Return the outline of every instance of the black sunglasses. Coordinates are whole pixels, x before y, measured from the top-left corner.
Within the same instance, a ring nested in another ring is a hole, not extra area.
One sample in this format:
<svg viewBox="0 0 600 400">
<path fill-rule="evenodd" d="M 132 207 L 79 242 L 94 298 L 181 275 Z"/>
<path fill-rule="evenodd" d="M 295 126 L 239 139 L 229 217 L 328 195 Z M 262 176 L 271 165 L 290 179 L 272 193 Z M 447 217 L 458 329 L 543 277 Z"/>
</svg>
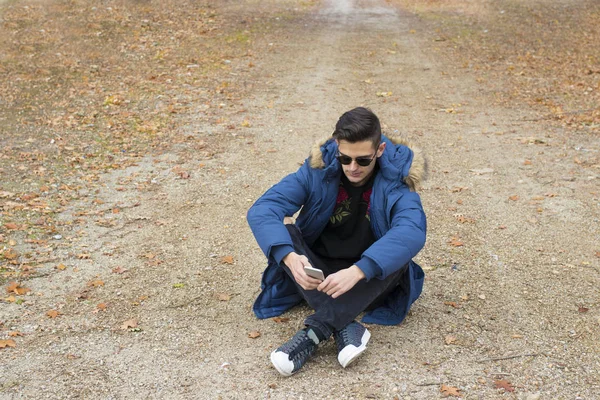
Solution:
<svg viewBox="0 0 600 400">
<path fill-rule="evenodd" d="M 338 151 L 338 155 L 336 157 L 339 162 L 343 165 L 347 165 L 351 164 L 351 163 L 354 159 L 358 165 L 362 167 L 365 167 L 370 165 L 375 158 L 377 154 L 377 151 L 371 158 L 365 157 L 361 157 L 353 158 L 349 156 L 345 155 Z"/>
</svg>

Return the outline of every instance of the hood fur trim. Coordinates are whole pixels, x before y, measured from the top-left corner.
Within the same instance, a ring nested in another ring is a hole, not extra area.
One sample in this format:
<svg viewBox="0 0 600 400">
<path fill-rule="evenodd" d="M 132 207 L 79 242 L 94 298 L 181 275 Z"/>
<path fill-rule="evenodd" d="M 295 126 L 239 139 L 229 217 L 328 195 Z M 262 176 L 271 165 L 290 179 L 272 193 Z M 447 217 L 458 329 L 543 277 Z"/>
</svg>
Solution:
<svg viewBox="0 0 600 400">
<path fill-rule="evenodd" d="M 422 150 L 413 146 L 405 137 L 398 135 L 385 135 L 392 143 L 396 145 L 400 144 L 410 148 L 413 153 L 413 158 L 409 173 L 403 180 L 412 191 L 416 191 L 427 177 L 428 171 L 428 162 Z M 310 167 L 317 169 L 321 169 L 325 167 L 325 163 L 320 148 L 332 137 L 328 137 L 315 142 L 311 149 L 310 158 Z"/>
</svg>

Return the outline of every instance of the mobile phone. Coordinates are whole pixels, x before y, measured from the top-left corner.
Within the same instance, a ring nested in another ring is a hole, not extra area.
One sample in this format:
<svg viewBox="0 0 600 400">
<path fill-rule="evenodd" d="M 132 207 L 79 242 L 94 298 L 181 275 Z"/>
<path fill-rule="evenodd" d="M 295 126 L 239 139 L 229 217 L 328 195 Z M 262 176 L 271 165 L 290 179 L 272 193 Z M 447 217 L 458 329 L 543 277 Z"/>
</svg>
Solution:
<svg viewBox="0 0 600 400">
<path fill-rule="evenodd" d="M 308 266 L 304 266 L 304 270 L 307 275 L 316 279 L 323 280 L 325 279 L 323 271 L 319 269 Z"/>
</svg>

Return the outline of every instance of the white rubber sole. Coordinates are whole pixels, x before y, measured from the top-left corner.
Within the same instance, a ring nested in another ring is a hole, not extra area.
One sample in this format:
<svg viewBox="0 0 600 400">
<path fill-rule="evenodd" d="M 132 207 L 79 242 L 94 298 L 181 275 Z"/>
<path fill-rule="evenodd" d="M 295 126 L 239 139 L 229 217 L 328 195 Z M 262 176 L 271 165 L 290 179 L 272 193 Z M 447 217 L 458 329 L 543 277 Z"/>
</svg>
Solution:
<svg viewBox="0 0 600 400">
<path fill-rule="evenodd" d="M 369 331 L 366 329 L 361 339 L 361 345 L 358 347 L 351 345 L 346 346 L 338 355 L 338 360 L 341 366 L 345 368 L 349 365 L 365 351 L 367 347 L 367 344 L 370 339 L 371 335 Z"/>
<path fill-rule="evenodd" d="M 277 371 L 282 375 L 287 377 L 292 375 L 294 366 L 293 362 L 289 359 L 288 355 L 282 352 L 278 351 L 273 351 L 270 356 L 270 360 Z"/>
</svg>

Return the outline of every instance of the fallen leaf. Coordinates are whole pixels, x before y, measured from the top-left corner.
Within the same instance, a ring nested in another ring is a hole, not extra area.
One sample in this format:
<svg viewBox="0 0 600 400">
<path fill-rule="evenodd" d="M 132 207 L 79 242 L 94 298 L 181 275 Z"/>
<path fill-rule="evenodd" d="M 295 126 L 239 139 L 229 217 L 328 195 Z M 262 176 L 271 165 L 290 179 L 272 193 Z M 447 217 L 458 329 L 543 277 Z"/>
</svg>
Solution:
<svg viewBox="0 0 600 400">
<path fill-rule="evenodd" d="M 63 264 L 62 263 L 58 265 L 54 268 L 61 271 L 64 271 L 67 267 Z"/>
<path fill-rule="evenodd" d="M 452 335 L 448 335 L 445 337 L 445 341 L 446 345 L 454 344 L 457 342 L 458 338 Z"/>
<path fill-rule="evenodd" d="M 122 274 L 128 271 L 128 270 L 122 268 L 122 267 L 119 266 L 112 269 L 112 272 L 118 274 Z"/>
<path fill-rule="evenodd" d="M 275 317 L 271 319 L 277 323 L 282 323 L 287 322 L 291 319 L 290 318 L 284 317 Z"/>
<path fill-rule="evenodd" d="M 510 382 L 506 380 L 495 380 L 494 383 L 495 388 L 499 389 L 503 389 L 507 392 L 514 392 L 515 389 L 514 388 Z"/>
<path fill-rule="evenodd" d="M 12 303 L 16 302 L 16 298 L 15 297 L 11 295 L 12 296 L 10 296 L 5 299 L 3 299 L 7 302 Z"/>
<path fill-rule="evenodd" d="M 520 334 L 513 334 L 511 337 L 511 338 L 516 339 L 522 339 L 524 336 Z"/>
<path fill-rule="evenodd" d="M 596 251 L 595 254 L 595 256 L 600 258 L 600 251 Z"/>
<path fill-rule="evenodd" d="M 15 240 L 11 239 L 12 240 L 9 240 L 8 244 L 10 245 L 8 246 L 13 246 L 17 245 L 17 242 Z"/>
<path fill-rule="evenodd" d="M 230 295 L 226 293 L 218 293 L 217 292 L 216 297 L 219 301 L 229 301 L 231 299 L 231 295 Z"/>
<path fill-rule="evenodd" d="M 0 350 L 1 348 L 12 347 L 16 347 L 16 344 L 14 340 L 10 339 L 6 340 L 0 340 Z"/>
<path fill-rule="evenodd" d="M 459 306 L 456 302 L 451 301 L 448 301 L 444 302 L 444 304 L 450 306 L 454 308 L 460 308 L 460 304 Z"/>
<path fill-rule="evenodd" d="M 18 331 L 12 331 L 8 333 L 8 336 L 12 337 L 23 336 L 23 333 L 22 333 Z"/>
<path fill-rule="evenodd" d="M 9 230 L 19 230 L 19 226 L 17 224 L 13 223 L 5 223 L 4 226 Z"/>
<path fill-rule="evenodd" d="M 95 287 L 104 286 L 104 281 L 100 280 L 94 280 L 87 283 L 87 286 L 91 287 Z"/>
<path fill-rule="evenodd" d="M 456 193 L 461 192 L 468 189 L 468 187 L 455 187 L 451 189 L 451 192 Z"/>
<path fill-rule="evenodd" d="M 265 151 L 268 153 L 273 153 L 278 151 L 279 150 L 272 148 L 270 148 Z"/>
<path fill-rule="evenodd" d="M 261 337 L 261 333 L 257 331 L 253 331 L 249 333 L 248 332 L 248 337 L 254 339 L 259 337 L 260 335 Z"/>
<path fill-rule="evenodd" d="M 4 259 L 5 258 L 9 260 L 16 260 L 18 257 L 18 253 L 13 249 L 8 249 L 3 252 Z"/>
<path fill-rule="evenodd" d="M 440 391 L 444 397 L 452 396 L 455 397 L 462 397 L 462 394 L 460 393 L 460 389 L 455 387 L 449 386 L 442 384 Z"/>
<path fill-rule="evenodd" d="M 225 257 L 221 257 L 220 262 L 221 260 L 221 263 L 231 264 L 235 263 L 234 262 L 233 256 L 223 256 Z"/>
<path fill-rule="evenodd" d="M 100 303 L 96 306 L 99 311 L 103 311 L 106 310 L 107 306 L 105 303 Z"/>
<path fill-rule="evenodd" d="M 19 283 L 15 282 L 11 282 L 7 288 L 7 292 L 8 294 L 13 293 L 17 295 L 23 295 L 28 292 L 30 291 L 30 289 L 23 287 L 21 287 Z"/>
<path fill-rule="evenodd" d="M 589 311 L 589 308 L 583 306 L 579 306 L 578 308 L 578 312 L 581 313 L 585 313 Z"/>
<path fill-rule="evenodd" d="M 448 242 L 451 246 L 458 247 L 462 246 L 465 244 L 459 240 L 455 237 L 454 237 Z"/>
<path fill-rule="evenodd" d="M 46 313 L 46 315 L 50 318 L 55 318 L 61 314 L 56 310 L 51 310 Z"/>
<path fill-rule="evenodd" d="M 121 329 L 126 330 L 130 329 L 135 328 L 138 326 L 138 320 L 134 318 L 126 321 L 121 324 Z"/>
<path fill-rule="evenodd" d="M 526 165 L 532 165 L 532 162 L 531 161 L 526 159 L 523 164 Z"/>
<path fill-rule="evenodd" d="M 87 253 L 82 253 L 75 256 L 79 259 L 90 259 L 91 257 L 91 255 Z"/>
<path fill-rule="evenodd" d="M 517 195 L 512 195 L 514 196 L 510 196 L 509 199 L 513 201 L 517 201 L 519 198 L 519 196 Z"/>
<path fill-rule="evenodd" d="M 189 172 L 179 169 L 176 172 L 178 176 L 182 179 L 189 179 L 191 175 L 190 174 Z"/>
</svg>

